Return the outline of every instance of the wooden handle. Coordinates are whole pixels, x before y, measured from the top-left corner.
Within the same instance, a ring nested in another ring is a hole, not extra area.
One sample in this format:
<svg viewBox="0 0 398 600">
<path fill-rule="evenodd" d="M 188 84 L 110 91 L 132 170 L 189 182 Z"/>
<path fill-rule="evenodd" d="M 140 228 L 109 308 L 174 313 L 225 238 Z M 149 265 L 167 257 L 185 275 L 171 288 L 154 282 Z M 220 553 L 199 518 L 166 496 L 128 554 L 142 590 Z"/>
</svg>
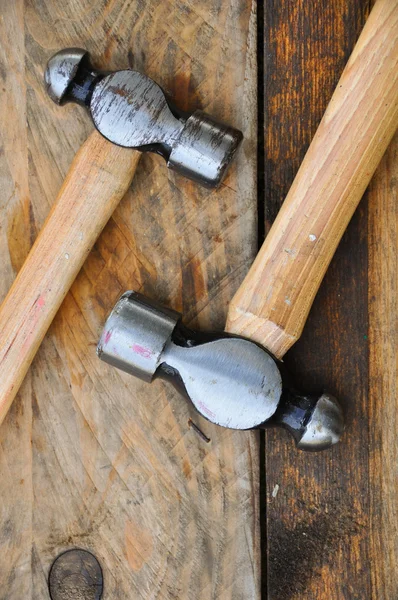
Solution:
<svg viewBox="0 0 398 600">
<path fill-rule="evenodd" d="M 281 358 L 300 336 L 314 298 L 337 246 L 368 184 L 398 125 L 398 0 L 377 0 L 334 93 L 330 103 L 284 203 L 263 245 L 248 274 L 230 304 L 226 330 L 253 339 Z"/>
<path fill-rule="evenodd" d="M 96 240 L 119 202 L 129 188 L 140 156 L 139 152 L 117 146 L 104 139 L 96 130 L 90 136 L 77 153 L 57 198 L 56 202 L 26 260 L 0 309 L 0 423 L 2 422 L 44 336 L 62 302 Z"/>
</svg>

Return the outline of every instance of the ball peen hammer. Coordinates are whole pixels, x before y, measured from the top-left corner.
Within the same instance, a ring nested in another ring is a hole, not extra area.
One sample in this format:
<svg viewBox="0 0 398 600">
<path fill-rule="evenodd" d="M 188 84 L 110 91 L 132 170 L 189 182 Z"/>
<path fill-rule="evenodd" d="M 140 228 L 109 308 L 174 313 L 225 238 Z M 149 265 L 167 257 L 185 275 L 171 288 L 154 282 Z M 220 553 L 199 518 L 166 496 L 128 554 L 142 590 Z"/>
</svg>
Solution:
<svg viewBox="0 0 398 600">
<path fill-rule="evenodd" d="M 330 103 L 284 203 L 251 269 L 230 303 L 225 331 L 232 335 L 193 332 L 182 326 L 179 313 L 165 309 L 133 292 L 128 292 L 120 298 L 105 325 L 98 347 L 98 355 L 107 362 L 149 382 L 156 376 L 171 379 L 205 418 L 216 424 L 237 429 L 248 429 L 276 425 L 285 427 L 292 433 L 299 447 L 308 450 L 323 449 L 337 442 L 343 431 L 342 413 L 336 400 L 326 393 L 316 397 L 297 392 L 279 360 L 300 336 L 315 295 L 338 244 L 378 164 L 398 126 L 398 0 L 377 0 L 338 84 Z"/>
<path fill-rule="evenodd" d="M 220 183 L 242 139 L 241 132 L 220 122 L 198 109 L 191 114 L 178 110 L 160 87 L 147 76 L 132 70 L 124 70 L 111 73 L 96 70 L 91 66 L 87 52 L 76 47 L 57 52 L 49 61 L 45 75 L 45 83 L 50 96 L 58 105 L 72 100 L 85 106 L 90 113 L 97 131 L 92 133 L 76 155 L 54 205 L 39 235 L 0 309 L 0 329 L 2 336 L 0 352 L 0 423 L 2 422 L 44 336 L 64 298 L 100 233 L 131 184 L 141 151 L 151 151 L 162 155 L 170 168 L 207 187 L 215 187 Z"/>
</svg>

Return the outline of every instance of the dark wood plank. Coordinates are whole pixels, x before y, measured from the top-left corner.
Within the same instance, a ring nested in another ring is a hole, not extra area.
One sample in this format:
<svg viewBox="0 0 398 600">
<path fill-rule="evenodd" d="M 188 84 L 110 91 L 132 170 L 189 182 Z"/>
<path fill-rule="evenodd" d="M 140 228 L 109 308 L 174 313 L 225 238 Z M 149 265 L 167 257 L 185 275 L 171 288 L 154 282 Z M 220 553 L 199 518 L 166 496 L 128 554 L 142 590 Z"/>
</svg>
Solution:
<svg viewBox="0 0 398 600">
<path fill-rule="evenodd" d="M 397 259 L 398 241 L 398 135 L 396 135 L 377 171 L 369 188 L 369 284 L 368 288 L 369 308 L 369 384 L 370 504 L 371 525 L 370 536 L 372 563 L 371 577 L 372 583 L 372 599 L 387 600 L 398 598 L 398 518 L 397 514 L 398 498 L 397 472 L 398 452 L 397 438 L 398 380 L 397 346 L 398 338 L 398 263 Z"/>
<path fill-rule="evenodd" d="M 369 522 L 369 480 L 367 294 L 367 204 L 365 199 L 354 217 L 341 243 L 314 304 L 302 338 L 285 358 L 302 387 L 313 391 L 327 388 L 341 400 L 346 412 L 347 431 L 340 445 L 324 453 L 311 455 L 298 452 L 284 432 L 267 432 L 265 443 L 265 475 L 263 508 L 266 513 L 264 556 L 264 596 L 272 600 L 329 600 L 335 598 L 351 600 L 371 597 Z M 369 8 L 366 0 L 318 0 L 311 3 L 295 0 L 280 3 L 269 0 L 264 3 L 264 171 L 265 231 L 273 220 L 287 192 L 362 27 Z"/>
</svg>

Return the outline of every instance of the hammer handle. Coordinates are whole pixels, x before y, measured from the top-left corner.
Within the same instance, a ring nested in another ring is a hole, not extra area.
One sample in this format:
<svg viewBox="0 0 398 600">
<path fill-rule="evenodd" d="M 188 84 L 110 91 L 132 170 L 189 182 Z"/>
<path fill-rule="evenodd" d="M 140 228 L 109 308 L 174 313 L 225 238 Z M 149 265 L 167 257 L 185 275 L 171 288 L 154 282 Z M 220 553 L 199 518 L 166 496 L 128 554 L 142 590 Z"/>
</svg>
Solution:
<svg viewBox="0 0 398 600">
<path fill-rule="evenodd" d="M 77 153 L 55 203 L 36 241 L 0 309 L 0 423 L 2 422 L 18 390 L 40 344 L 57 311 L 95 242 L 119 202 L 129 188 L 140 156 L 139 152 L 117 146 L 106 140 L 95 130 Z"/>
<path fill-rule="evenodd" d="M 329 105 L 282 207 L 253 265 L 231 302 L 226 327 L 227 331 L 245 336 L 263 345 L 280 359 L 300 336 L 315 296 L 337 246 L 374 172 L 398 126 L 398 0 L 377 0 L 338 84 Z"/>
</svg>

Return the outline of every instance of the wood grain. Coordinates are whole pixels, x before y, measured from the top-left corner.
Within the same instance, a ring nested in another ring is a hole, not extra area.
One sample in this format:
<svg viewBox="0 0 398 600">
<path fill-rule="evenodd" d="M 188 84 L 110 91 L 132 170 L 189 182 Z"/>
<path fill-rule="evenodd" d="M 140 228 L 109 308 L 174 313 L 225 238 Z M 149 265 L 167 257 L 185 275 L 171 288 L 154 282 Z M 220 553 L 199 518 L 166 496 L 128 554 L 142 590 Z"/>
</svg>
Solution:
<svg viewBox="0 0 398 600">
<path fill-rule="evenodd" d="M 14 279 L 14 269 L 20 268 L 29 250 L 33 232 L 30 223 L 30 206 L 28 164 L 28 132 L 26 126 L 27 112 L 26 108 L 27 90 L 24 74 L 25 41 L 24 36 L 24 12 L 21 2 L 9 3 L 8 11 L 1 10 L 0 27 L 0 100 L 1 114 L 8 117 L 2 120 L 0 131 L 1 232 L 0 237 L 0 292 L 2 300 Z M 6 433 L 3 428 L 0 434 L 0 469 L 1 477 L 0 500 L 0 579 L 1 583 L 0 598 L 5 599 L 29 597 L 31 593 L 31 584 L 29 576 L 32 544 L 33 512 L 31 425 L 32 421 L 31 378 L 29 374 L 19 396 L 19 402 L 15 403 L 8 416 L 9 427 Z M 17 567 L 23 572 L 27 565 L 27 575 L 19 577 Z M 12 76 L 7 72 L 12 69 Z"/>
<path fill-rule="evenodd" d="M 369 275 L 368 279 L 369 321 L 369 405 L 370 453 L 369 487 L 370 491 L 370 538 L 373 567 L 371 571 L 372 598 L 387 600 L 398 596 L 398 519 L 397 509 L 398 493 L 396 467 L 398 458 L 397 435 L 397 360 L 398 320 L 398 266 L 397 259 L 398 237 L 398 136 L 396 136 L 376 173 L 369 190 Z"/>
<path fill-rule="evenodd" d="M 315 455 L 298 452 L 288 435 L 282 431 L 267 431 L 264 443 L 264 490 L 262 512 L 267 517 L 263 529 L 267 540 L 263 555 L 264 597 L 274 600 L 377 599 L 377 594 L 372 595 L 371 573 L 376 557 L 371 551 L 369 479 L 368 322 L 367 257 L 367 202 L 365 197 L 360 204 L 339 246 L 317 295 L 301 338 L 283 359 L 301 387 L 314 392 L 327 388 L 339 398 L 345 410 L 347 430 L 340 444 L 326 452 Z M 293 0 L 281 3 L 268 0 L 264 8 L 264 116 L 265 230 L 269 227 L 288 191 L 363 26 L 369 8 L 367 0 L 320 0 L 310 3 Z"/>
<path fill-rule="evenodd" d="M 280 359 L 300 336 L 314 298 L 337 246 L 371 178 L 398 126 L 398 0 L 377 0 L 336 88 L 327 109 L 279 213 L 247 276 L 232 300 L 228 311 L 227 330 L 250 338 L 264 346 Z"/>
<path fill-rule="evenodd" d="M 132 187 L 109 222 L 66 297 L 1 428 L 0 476 L 2 480 L 0 542 L 1 598 L 46 598 L 48 570 L 59 551 L 78 546 L 94 552 L 104 569 L 105 598 L 211 599 L 258 598 L 260 593 L 258 510 L 258 436 L 224 431 L 199 419 L 174 391 L 160 382 L 148 387 L 98 361 L 94 350 L 105 319 L 120 292 L 134 288 L 184 312 L 187 324 L 204 328 L 222 328 L 228 303 L 256 251 L 255 153 L 256 139 L 255 10 L 251 0 L 182 2 L 129 0 L 0 1 L 2 98 L 0 174 L 3 181 L 0 237 L 3 299 L 50 209 L 76 151 L 93 127 L 79 106 L 56 107 L 49 101 L 42 84 L 43 69 L 49 56 L 64 46 L 79 46 L 89 49 L 99 68 L 114 69 L 130 66 L 147 73 L 166 89 L 182 109 L 201 108 L 242 129 L 246 138 L 222 188 L 216 192 L 202 189 L 166 170 L 161 158 L 150 154 L 142 158 Z M 212 441 L 207 445 L 188 424 L 191 417 Z"/>
<path fill-rule="evenodd" d="M 2 336 L 0 347 L 0 425 L 3 421 L 8 410 L 53 319 L 94 244 L 116 207 L 129 189 L 141 153 L 121 148 L 107 141 L 95 130 L 84 143 L 77 153 L 48 218 L 10 290 L 0 307 L 0 329 Z"/>
</svg>

